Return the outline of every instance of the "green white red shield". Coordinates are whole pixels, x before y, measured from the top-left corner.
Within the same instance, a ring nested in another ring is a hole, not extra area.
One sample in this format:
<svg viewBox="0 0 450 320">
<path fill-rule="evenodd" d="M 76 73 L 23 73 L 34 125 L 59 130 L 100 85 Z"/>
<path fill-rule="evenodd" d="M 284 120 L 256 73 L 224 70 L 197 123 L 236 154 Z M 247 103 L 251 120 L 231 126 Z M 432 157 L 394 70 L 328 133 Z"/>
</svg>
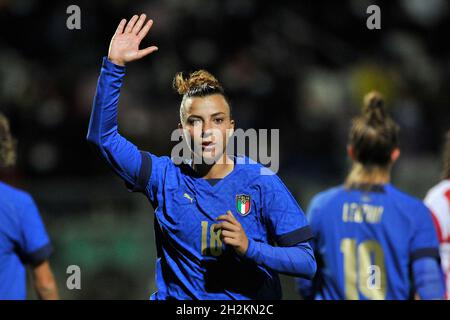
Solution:
<svg viewBox="0 0 450 320">
<path fill-rule="evenodd" d="M 236 195 L 236 208 L 239 214 L 243 215 L 243 216 L 247 215 L 250 211 L 250 203 L 251 203 L 249 195 L 242 194 L 240 195 Z"/>
</svg>

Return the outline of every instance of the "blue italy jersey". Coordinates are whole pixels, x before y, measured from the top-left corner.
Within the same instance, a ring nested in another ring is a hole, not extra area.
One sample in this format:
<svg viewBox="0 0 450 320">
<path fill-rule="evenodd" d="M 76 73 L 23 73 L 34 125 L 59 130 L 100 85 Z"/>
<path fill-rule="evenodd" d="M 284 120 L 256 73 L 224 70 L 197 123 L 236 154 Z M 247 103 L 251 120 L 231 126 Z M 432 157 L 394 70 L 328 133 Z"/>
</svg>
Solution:
<svg viewBox="0 0 450 320">
<path fill-rule="evenodd" d="M 197 176 L 189 164 L 175 164 L 169 157 L 156 155 L 142 151 L 119 134 L 117 122 L 117 106 L 125 69 L 104 59 L 102 70 L 98 84 L 87 138 L 118 175 L 123 179 L 131 190 L 144 193 L 155 209 L 155 231 L 157 251 L 156 274 L 157 292 L 150 298 L 158 299 L 281 299 L 281 289 L 277 272 L 294 273 L 298 276 L 313 277 L 316 267 L 312 250 L 308 242 L 312 235 L 305 216 L 294 198 L 277 175 L 261 175 L 262 165 L 250 161 L 248 157 L 234 156 L 234 170 L 224 178 L 213 183 Z M 225 214 L 229 209 L 243 227 L 249 239 L 249 247 L 244 257 L 238 256 L 232 247 L 227 247 L 221 242 L 220 231 L 214 231 L 217 217 Z"/>
<path fill-rule="evenodd" d="M 261 165 L 249 163 L 248 157 L 235 157 L 235 168 L 228 176 L 213 185 L 204 179 L 194 177 L 189 166 L 177 166 L 168 158 L 147 154 L 151 159 L 152 167 L 150 179 L 144 191 L 156 209 L 155 230 L 158 242 L 157 283 L 159 291 L 154 298 L 166 297 L 209 299 L 237 299 L 256 298 L 276 299 L 281 298 L 280 284 L 277 273 L 238 256 L 234 252 L 233 248 L 225 246 L 220 239 L 220 235 L 213 230 L 216 218 L 230 210 L 242 225 L 248 237 L 254 241 L 285 246 L 308 240 L 309 236 L 306 218 L 292 196 L 277 176 L 265 176 L 260 174 Z"/>
<path fill-rule="evenodd" d="M 37 265 L 45 260 L 50 256 L 52 249 L 49 239 L 35 204 L 31 196 L 24 192 L 13 188 L 0 182 L 0 299 L 26 299 L 26 264 L 33 266 Z"/>
<path fill-rule="evenodd" d="M 420 201 L 398 190 L 390 184 L 384 185 L 361 186 L 347 190 L 341 186 L 318 194 L 311 203 L 308 214 L 314 236 L 314 246 L 319 265 L 316 277 L 316 299 L 409 299 L 413 293 L 411 274 L 411 266 L 414 261 L 426 257 L 439 259 L 438 240 L 429 211 Z"/>
</svg>

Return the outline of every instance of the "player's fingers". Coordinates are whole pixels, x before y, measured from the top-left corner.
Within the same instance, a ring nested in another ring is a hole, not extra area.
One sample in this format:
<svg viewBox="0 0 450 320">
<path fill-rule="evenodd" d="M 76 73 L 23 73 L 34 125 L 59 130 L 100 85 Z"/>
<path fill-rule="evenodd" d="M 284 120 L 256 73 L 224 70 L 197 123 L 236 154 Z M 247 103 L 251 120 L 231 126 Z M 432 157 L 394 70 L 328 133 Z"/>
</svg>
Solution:
<svg viewBox="0 0 450 320">
<path fill-rule="evenodd" d="M 222 229 L 221 235 L 222 239 L 225 238 L 229 238 L 236 239 L 236 233 L 231 231 L 223 230 Z"/>
<path fill-rule="evenodd" d="M 125 31 L 126 33 L 130 33 L 132 30 L 138 18 L 138 15 L 133 15 L 133 16 L 129 21 L 126 27 Z"/>
<path fill-rule="evenodd" d="M 216 220 L 221 221 L 226 221 L 232 224 L 236 224 L 234 220 L 228 215 L 222 215 L 218 217 L 217 216 Z"/>
<path fill-rule="evenodd" d="M 147 34 L 151 28 L 153 24 L 153 20 L 151 19 L 147 21 L 147 22 L 137 34 L 140 39 L 143 39 Z"/>
<path fill-rule="evenodd" d="M 153 46 L 142 49 L 137 52 L 137 58 L 139 59 L 144 57 L 148 55 L 153 52 L 158 50 L 158 47 L 154 46 Z"/>
<path fill-rule="evenodd" d="M 216 220 L 218 221 L 223 220 L 227 221 L 228 219 L 227 215 L 221 215 L 217 217 Z"/>
<path fill-rule="evenodd" d="M 145 14 L 141 14 L 139 18 L 134 26 L 132 30 L 132 33 L 137 35 L 145 21 L 146 17 L 146 15 Z"/>
<path fill-rule="evenodd" d="M 215 228 L 216 230 L 219 229 L 225 230 L 234 231 L 236 232 L 240 230 L 238 226 L 235 225 L 225 221 L 216 225 Z"/>
<path fill-rule="evenodd" d="M 236 218 L 234 216 L 230 210 L 228 210 L 227 213 L 228 216 L 231 217 L 232 220 L 236 222 L 238 222 Z"/>
<path fill-rule="evenodd" d="M 228 237 L 225 237 L 224 236 L 223 241 L 226 245 L 237 246 L 239 245 L 239 241 L 233 238 Z"/>
<path fill-rule="evenodd" d="M 115 34 L 117 34 L 115 35 L 122 34 L 127 21 L 126 19 L 122 19 L 119 24 L 117 28 Z"/>
<path fill-rule="evenodd" d="M 228 216 L 231 222 L 232 223 L 238 226 L 241 226 L 240 222 L 237 220 L 230 210 L 227 211 L 227 216 Z"/>
</svg>

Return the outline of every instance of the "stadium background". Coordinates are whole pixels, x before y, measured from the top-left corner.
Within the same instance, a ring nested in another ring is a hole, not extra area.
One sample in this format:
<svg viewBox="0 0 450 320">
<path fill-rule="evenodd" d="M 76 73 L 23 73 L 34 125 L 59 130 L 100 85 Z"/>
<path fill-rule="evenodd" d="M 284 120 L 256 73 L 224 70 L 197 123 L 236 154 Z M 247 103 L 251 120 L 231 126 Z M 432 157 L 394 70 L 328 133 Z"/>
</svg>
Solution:
<svg viewBox="0 0 450 320">
<path fill-rule="evenodd" d="M 92 100 L 102 57 L 106 55 L 110 39 L 121 18 L 144 12 L 154 19 L 155 23 L 145 44 L 157 44 L 160 50 L 144 60 L 129 65 L 120 105 L 120 128 L 122 133 L 140 147 L 160 155 L 169 154 L 171 149 L 170 134 L 178 122 L 179 99 L 170 88 L 174 72 L 206 68 L 219 77 L 231 97 L 238 128 L 280 128 L 280 175 L 305 210 L 314 193 L 342 182 L 349 164 L 345 151 L 349 119 L 358 112 L 363 93 L 375 87 L 385 94 L 389 108 L 402 127 L 401 140 L 402 155 L 394 170 L 393 182 L 403 190 L 421 198 L 438 180 L 441 166 L 439 153 L 444 133 L 450 125 L 450 45 L 448 39 L 450 23 L 450 2 L 446 0 L 367 1 L 363 0 L 322 1 L 190 0 L 150 1 L 72 1 L 0 0 L 0 111 L 10 117 L 14 134 L 18 140 L 19 161 L 15 169 L 1 172 L 0 179 L 27 190 L 34 196 L 56 249 L 51 261 L 63 299 L 146 299 L 154 289 L 154 270 L 155 250 L 151 206 L 142 195 L 128 193 L 123 184 L 91 150 L 85 140 Z M 66 289 L 66 267 L 73 264 L 80 265 L 82 274 L 82 290 Z M 366 9 L 371 3 L 381 6 L 381 30 L 368 30 Z M 81 30 L 68 30 L 66 9 L 71 3 L 81 7 Z M 282 277 L 285 299 L 297 299 L 292 278 Z M 29 289 L 29 298 L 36 297 Z"/>
</svg>

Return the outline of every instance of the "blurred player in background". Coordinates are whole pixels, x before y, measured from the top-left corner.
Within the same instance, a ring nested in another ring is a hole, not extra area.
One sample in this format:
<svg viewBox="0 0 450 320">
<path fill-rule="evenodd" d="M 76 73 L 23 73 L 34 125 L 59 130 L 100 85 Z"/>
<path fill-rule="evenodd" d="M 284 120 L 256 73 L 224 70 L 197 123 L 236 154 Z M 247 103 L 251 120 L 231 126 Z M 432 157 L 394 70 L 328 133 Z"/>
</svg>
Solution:
<svg viewBox="0 0 450 320">
<path fill-rule="evenodd" d="M 52 251 L 52 247 L 37 208 L 31 196 L 25 192 L 0 182 L 0 299 L 19 300 L 26 298 L 26 266 L 31 266 L 33 284 L 40 299 L 58 299 L 57 287 L 49 264 L 48 259 Z M 0 113 L 0 168 L 15 165 L 15 143 L 11 135 L 8 119 Z"/>
<path fill-rule="evenodd" d="M 158 49 L 153 46 L 139 50 L 139 44 L 151 28 L 152 20 L 146 21 L 146 15 L 134 15 L 128 23 L 125 19 L 121 21 L 111 42 L 108 57 L 104 59 L 99 79 L 87 137 L 99 153 L 132 190 L 145 193 L 155 210 L 155 231 L 157 251 L 156 278 L 158 290 L 150 299 L 281 299 L 281 289 L 278 273 L 284 273 L 312 279 L 316 269 L 315 259 L 308 241 L 312 236 L 305 217 L 294 198 L 276 175 L 261 175 L 262 165 L 251 164 L 247 157 L 227 155 L 225 150 L 234 125 L 228 100 L 221 85 L 216 78 L 204 70 L 197 71 L 186 77 L 178 73 L 174 80 L 174 86 L 182 97 L 179 128 L 185 129 L 184 139 L 191 141 L 193 145 L 191 157 L 206 161 L 177 165 L 168 157 L 160 157 L 148 152 L 142 152 L 134 145 L 119 134 L 117 122 L 118 100 L 125 73 L 125 64 L 143 57 Z"/>
<path fill-rule="evenodd" d="M 298 287 L 304 298 L 327 299 L 375 300 L 384 299 L 411 299 L 416 293 L 420 299 L 442 299 L 444 295 L 444 286 L 443 277 L 439 262 L 438 240 L 429 211 L 422 202 L 396 189 L 390 182 L 390 174 L 392 166 L 400 155 L 398 144 L 398 126 L 385 110 L 382 98 L 377 92 L 372 92 L 365 96 L 362 114 L 353 119 L 348 141 L 348 153 L 353 162 L 353 166 L 343 186 L 339 186 L 320 193 L 313 198 L 308 211 L 308 216 L 314 236 L 313 246 L 318 262 L 318 270 L 314 282 L 298 279 Z"/>
<path fill-rule="evenodd" d="M 444 148 L 444 154 L 443 158 L 444 162 L 444 168 L 441 182 L 432 188 L 427 194 L 425 198 L 425 204 L 430 208 L 437 231 L 438 237 L 440 244 L 440 252 L 443 270 L 446 282 L 446 298 L 450 300 L 450 131 L 448 131 L 446 135 L 446 140 Z"/>
</svg>

